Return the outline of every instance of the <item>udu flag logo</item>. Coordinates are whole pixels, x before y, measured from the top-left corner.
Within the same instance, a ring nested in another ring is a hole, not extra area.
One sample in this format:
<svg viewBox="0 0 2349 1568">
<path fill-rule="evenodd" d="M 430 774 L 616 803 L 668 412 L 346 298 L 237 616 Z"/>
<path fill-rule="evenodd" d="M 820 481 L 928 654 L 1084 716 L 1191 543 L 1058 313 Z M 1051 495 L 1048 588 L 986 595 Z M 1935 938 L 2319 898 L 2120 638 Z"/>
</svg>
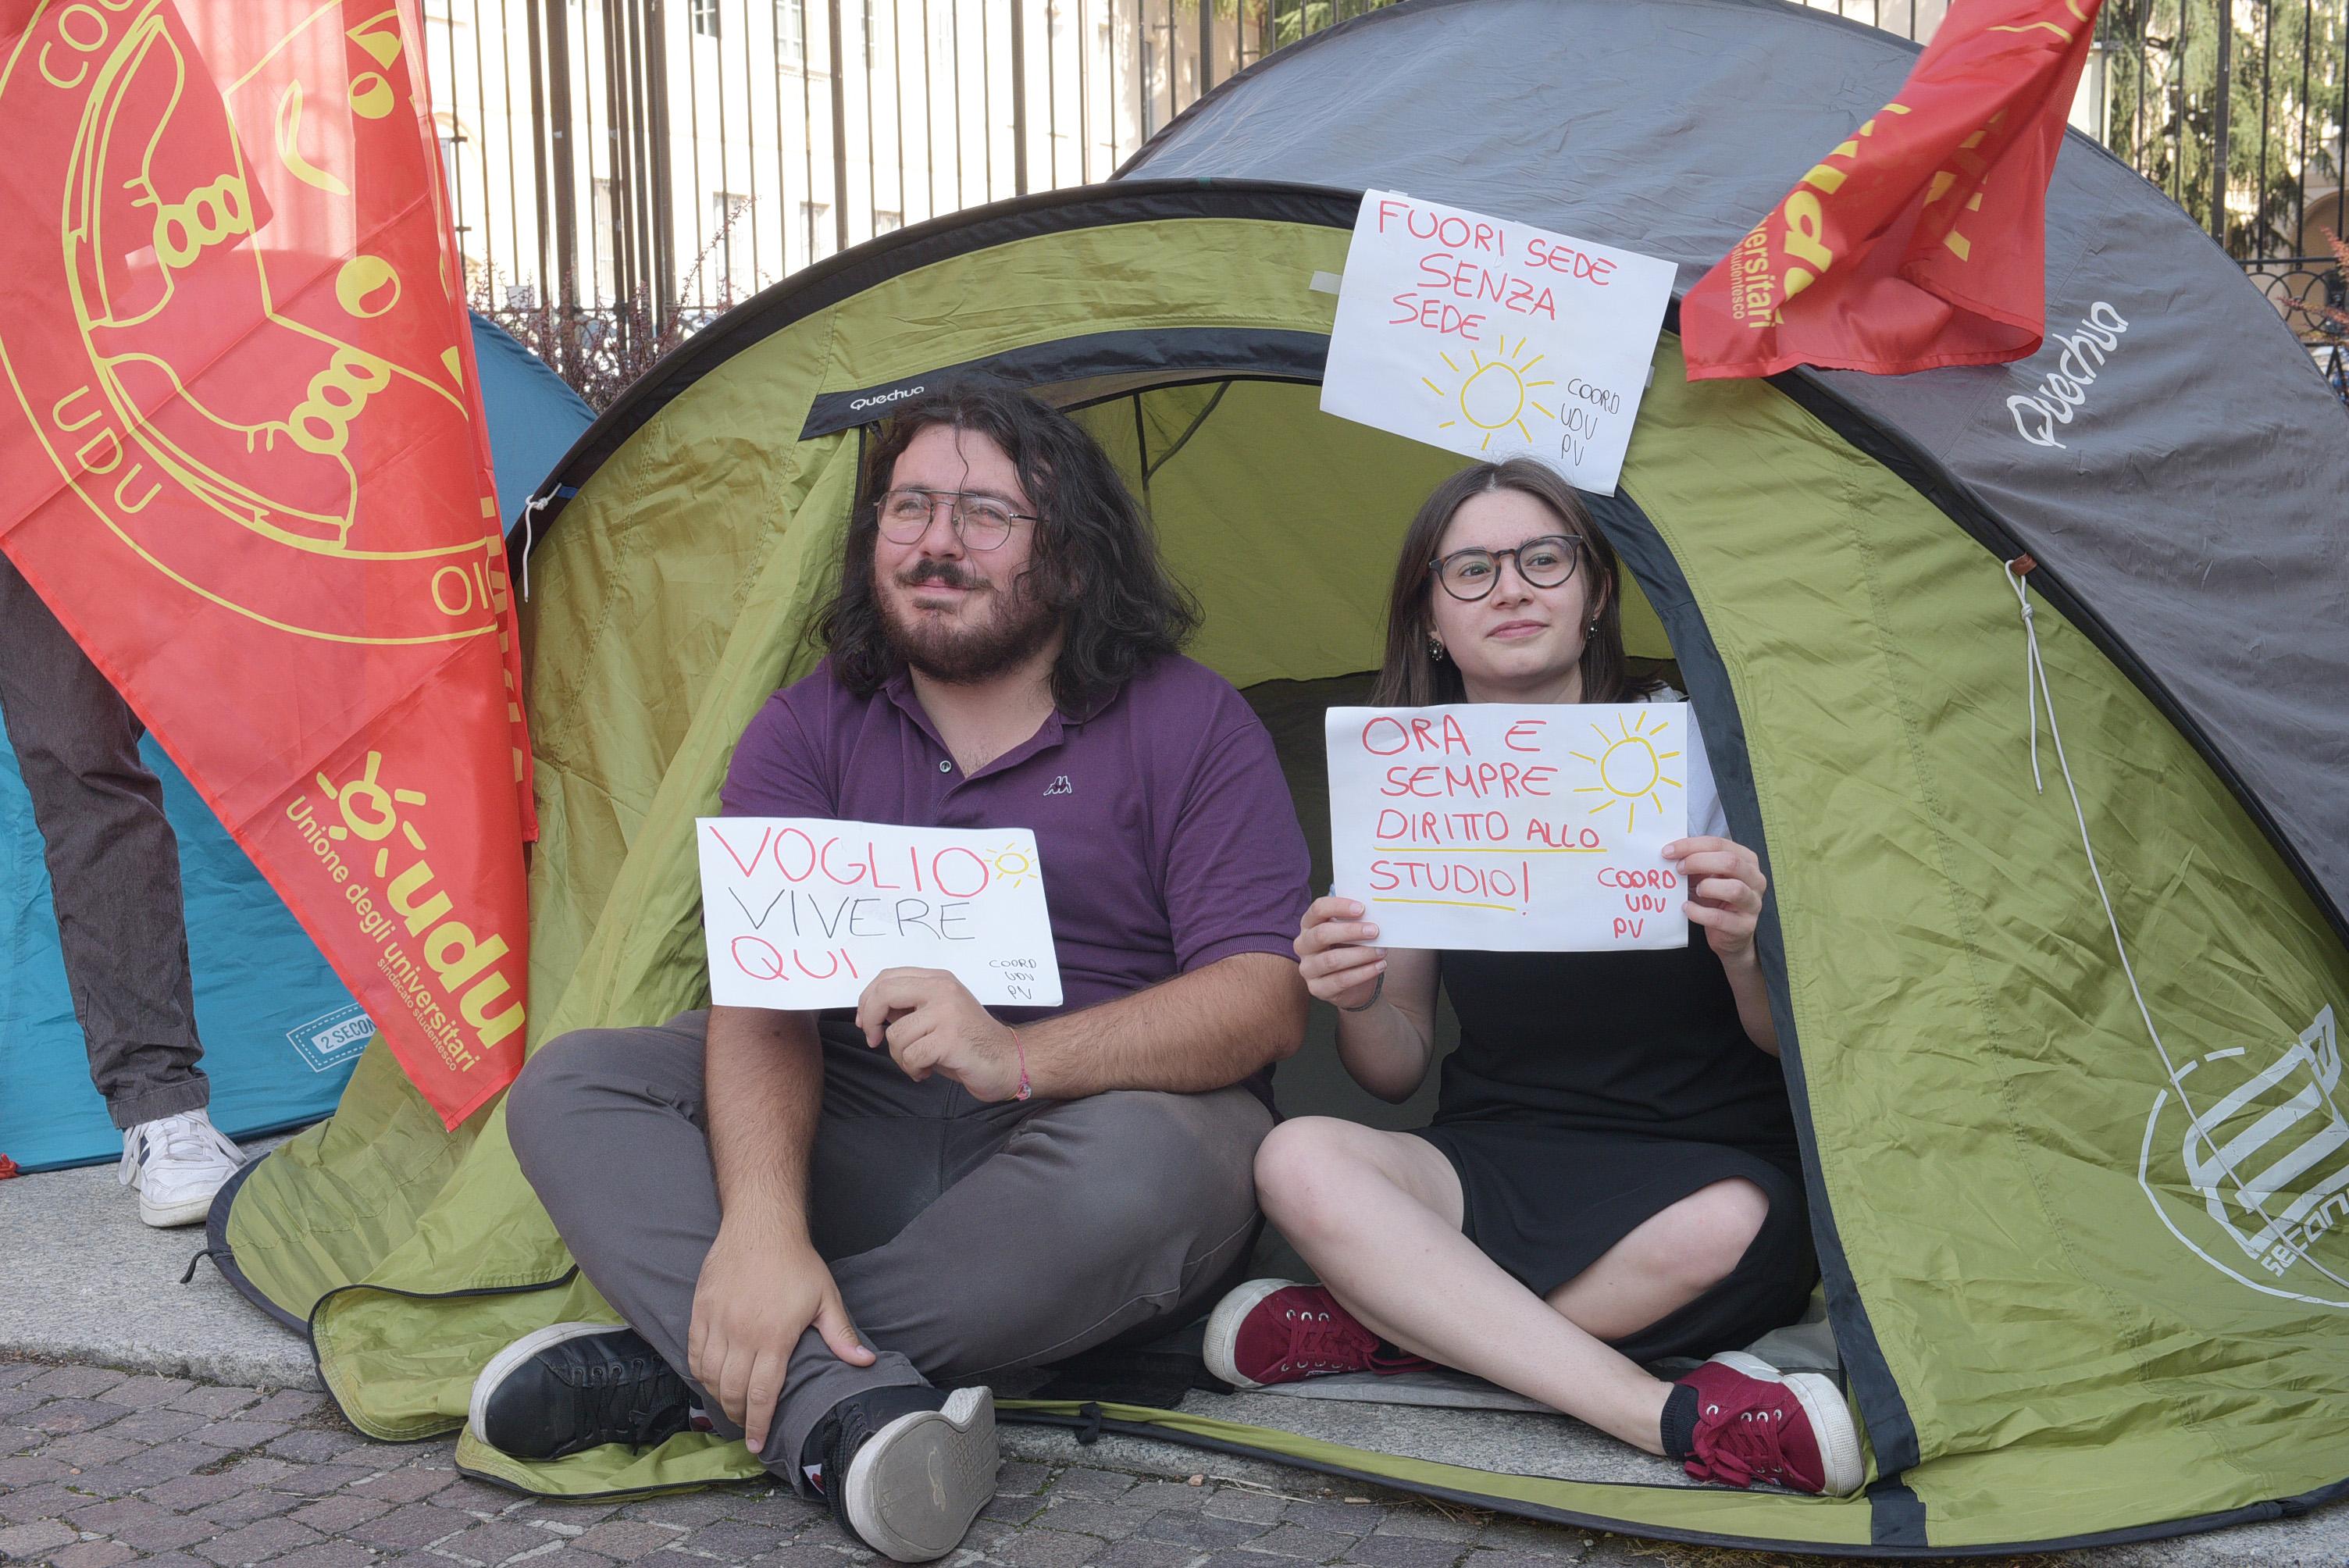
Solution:
<svg viewBox="0 0 2349 1568">
<path fill-rule="evenodd" d="M 0 355 L 9 379 L 0 397 L 0 547 L 139 712 L 310 934 L 434 1108 L 450 1126 L 493 1098 L 520 1068 L 528 925 L 522 843 L 533 830 L 518 645 L 463 301 L 464 272 L 446 220 L 418 0 L 81 0 L 0 6 Z"/>
<path fill-rule="evenodd" d="M 2341 1239 L 2349 1212 L 2349 1125 L 2336 1096 L 2343 1070 L 2333 1009 L 2327 1006 L 2299 1037 L 2271 1057 L 2258 1047 L 2229 1047 L 2184 1064 L 2158 1094 L 2148 1119 L 2140 1158 L 2139 1181 L 2169 1231 L 2212 1266 L 2261 1293 L 2317 1305 L 2349 1308 L 2349 1249 Z"/>
</svg>

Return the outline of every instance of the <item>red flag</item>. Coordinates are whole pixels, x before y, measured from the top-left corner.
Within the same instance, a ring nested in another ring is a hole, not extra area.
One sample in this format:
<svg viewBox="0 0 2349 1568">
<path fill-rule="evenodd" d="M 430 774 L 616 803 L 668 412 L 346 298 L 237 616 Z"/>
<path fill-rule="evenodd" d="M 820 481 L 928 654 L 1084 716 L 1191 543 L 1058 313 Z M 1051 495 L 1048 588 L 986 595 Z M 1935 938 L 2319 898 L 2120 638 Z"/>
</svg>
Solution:
<svg viewBox="0 0 2349 1568">
<path fill-rule="evenodd" d="M 1820 160 L 1785 200 L 1685 294 L 1680 317 L 1690 379 L 1770 375 L 1798 364 L 1890 375 L 1944 366 L 2007 362 L 2036 352 L 2044 335 L 2044 196 L 2102 0 L 1957 0 L 1896 98 Z"/>
<path fill-rule="evenodd" d="M 523 1057 L 526 924 L 523 841 L 533 831 L 515 635 L 458 257 L 445 221 L 417 0 L 247 0 L 176 8 L 167 0 L 33 7 L 16 0 L 0 21 L 0 126 L 11 153 L 0 170 L 0 346 L 14 396 L 0 397 L 0 465 L 12 482 L 0 511 L 0 545 L 139 713 L 301 921 L 436 1110 L 452 1126 L 510 1082 Z"/>
</svg>

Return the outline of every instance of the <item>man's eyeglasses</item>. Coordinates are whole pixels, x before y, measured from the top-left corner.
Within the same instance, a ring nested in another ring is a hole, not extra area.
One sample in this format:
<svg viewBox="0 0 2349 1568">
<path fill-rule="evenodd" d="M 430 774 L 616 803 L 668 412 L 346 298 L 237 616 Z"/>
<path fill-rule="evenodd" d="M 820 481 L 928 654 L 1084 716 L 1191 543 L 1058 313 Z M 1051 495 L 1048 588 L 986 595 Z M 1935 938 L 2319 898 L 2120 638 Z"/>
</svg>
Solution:
<svg viewBox="0 0 2349 1568">
<path fill-rule="evenodd" d="M 1010 534 L 1015 521 L 1039 521 L 1035 514 L 1015 512 L 1002 498 L 986 493 L 902 488 L 889 490 L 874 504 L 882 534 L 895 544 L 916 544 L 926 532 L 940 503 L 948 505 L 950 523 L 958 538 L 968 549 L 983 552 L 999 548 Z"/>
<path fill-rule="evenodd" d="M 1428 565 L 1446 592 L 1457 600 L 1475 603 L 1489 595 L 1500 578 L 1500 562 L 1504 558 L 1514 559 L 1520 577 L 1531 587 L 1547 589 L 1563 585 L 1573 574 L 1580 559 L 1581 541 L 1571 536 L 1553 535 L 1534 539 L 1510 550 L 1464 549 L 1431 561 Z"/>
</svg>

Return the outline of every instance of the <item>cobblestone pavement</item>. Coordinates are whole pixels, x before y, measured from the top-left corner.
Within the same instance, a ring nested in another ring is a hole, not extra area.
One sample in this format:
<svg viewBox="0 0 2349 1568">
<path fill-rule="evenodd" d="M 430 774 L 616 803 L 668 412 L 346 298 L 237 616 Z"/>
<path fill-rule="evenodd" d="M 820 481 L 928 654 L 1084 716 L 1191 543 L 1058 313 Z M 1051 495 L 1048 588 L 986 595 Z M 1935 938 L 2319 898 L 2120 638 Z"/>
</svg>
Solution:
<svg viewBox="0 0 2349 1568">
<path fill-rule="evenodd" d="M 685 1568 L 679 1558 L 792 1568 L 838 1568 L 875 1559 L 846 1540 L 820 1508 L 763 1487 L 702 1491 L 623 1504 L 553 1504 L 530 1501 L 456 1473 L 449 1440 L 390 1446 L 352 1432 L 320 1394 L 216 1387 L 91 1367 L 0 1360 L 0 1563 L 85 1568 L 139 1563 L 157 1568 L 352 1568 L 393 1561 L 476 1568 L 526 1562 L 535 1568 L 591 1568 L 650 1560 L 649 1568 Z M 1074 1465 L 1010 1462 L 1004 1467 L 997 1497 L 947 1568 L 1294 1568 L 1309 1563 L 1377 1568 L 1546 1568 L 1652 1563 L 1630 1542 L 1322 1487 L 1302 1475 L 1288 1494 L 1209 1478 L 1197 1486 Z"/>
</svg>

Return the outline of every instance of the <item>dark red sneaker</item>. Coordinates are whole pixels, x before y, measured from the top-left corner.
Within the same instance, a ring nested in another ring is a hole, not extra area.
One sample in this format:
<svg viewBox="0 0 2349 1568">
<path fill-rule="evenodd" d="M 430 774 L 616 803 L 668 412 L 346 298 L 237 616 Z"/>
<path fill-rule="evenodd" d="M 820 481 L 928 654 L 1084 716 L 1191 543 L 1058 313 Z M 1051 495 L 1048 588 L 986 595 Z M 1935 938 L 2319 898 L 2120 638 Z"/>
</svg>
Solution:
<svg viewBox="0 0 2349 1568">
<path fill-rule="evenodd" d="M 1690 1477 L 1744 1488 L 1764 1480 L 1803 1492 L 1845 1495 L 1858 1490 L 1863 1473 L 1857 1429 L 1843 1396 L 1828 1377 L 1810 1373 L 1785 1375 L 1751 1355 L 1727 1353 L 1716 1356 L 1678 1381 L 1694 1389 L 1700 1403 L 1691 1454 L 1683 1466 Z"/>
<path fill-rule="evenodd" d="M 1247 1282 L 1226 1295 L 1208 1320 L 1204 1350 L 1208 1368 L 1220 1379 L 1240 1388 L 1253 1388 L 1324 1375 L 1369 1371 L 1387 1375 L 1431 1367 L 1432 1363 L 1388 1346 L 1320 1287 L 1275 1278 Z"/>
</svg>

